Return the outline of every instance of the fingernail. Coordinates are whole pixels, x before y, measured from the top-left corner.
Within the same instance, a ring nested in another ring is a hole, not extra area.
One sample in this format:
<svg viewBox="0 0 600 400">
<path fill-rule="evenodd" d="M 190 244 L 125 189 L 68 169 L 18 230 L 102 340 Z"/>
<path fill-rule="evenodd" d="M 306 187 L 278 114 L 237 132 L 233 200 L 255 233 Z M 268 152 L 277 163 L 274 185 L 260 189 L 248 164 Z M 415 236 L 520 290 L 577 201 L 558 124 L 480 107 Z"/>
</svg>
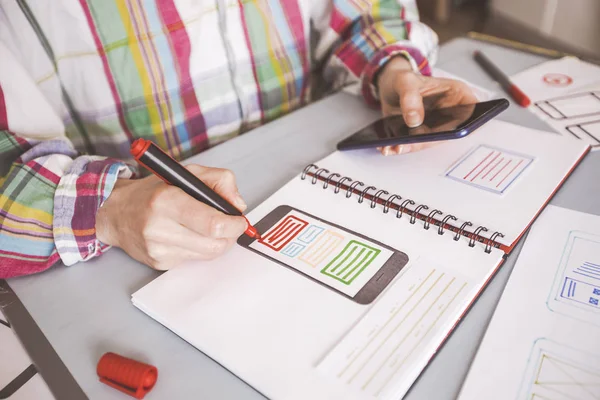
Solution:
<svg viewBox="0 0 600 400">
<path fill-rule="evenodd" d="M 401 154 L 408 153 L 412 150 L 412 146 L 410 145 L 402 145 L 398 154 Z"/>
<path fill-rule="evenodd" d="M 411 111 L 406 114 L 405 119 L 406 124 L 410 127 L 415 127 L 420 125 L 421 121 L 419 115 L 416 111 Z"/>
<path fill-rule="evenodd" d="M 388 156 L 390 151 L 389 147 L 385 147 L 383 150 L 383 154 L 384 156 Z"/>
</svg>

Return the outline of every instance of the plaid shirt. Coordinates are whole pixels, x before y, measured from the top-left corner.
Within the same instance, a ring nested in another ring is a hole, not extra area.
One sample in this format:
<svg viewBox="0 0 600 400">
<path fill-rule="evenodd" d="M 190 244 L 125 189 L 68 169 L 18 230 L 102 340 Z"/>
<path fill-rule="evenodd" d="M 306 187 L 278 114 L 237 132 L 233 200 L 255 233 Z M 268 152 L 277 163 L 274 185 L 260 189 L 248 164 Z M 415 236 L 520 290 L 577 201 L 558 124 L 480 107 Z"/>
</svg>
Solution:
<svg viewBox="0 0 600 400">
<path fill-rule="evenodd" d="M 307 104 L 311 99 L 311 88 L 324 86 L 331 90 L 356 82 L 368 103 L 377 104 L 373 76 L 391 56 L 402 55 L 409 59 L 414 69 L 426 74 L 437 50 L 437 36 L 419 21 L 414 0 L 207 0 L 188 2 L 169 0 L 61 0 L 45 1 L 0 0 L 0 278 L 43 271 L 60 260 L 68 265 L 95 257 L 107 247 L 95 238 L 95 214 L 110 194 L 117 179 L 135 177 L 137 172 L 128 152 L 130 144 L 136 138 L 148 138 L 180 160 Z"/>
</svg>

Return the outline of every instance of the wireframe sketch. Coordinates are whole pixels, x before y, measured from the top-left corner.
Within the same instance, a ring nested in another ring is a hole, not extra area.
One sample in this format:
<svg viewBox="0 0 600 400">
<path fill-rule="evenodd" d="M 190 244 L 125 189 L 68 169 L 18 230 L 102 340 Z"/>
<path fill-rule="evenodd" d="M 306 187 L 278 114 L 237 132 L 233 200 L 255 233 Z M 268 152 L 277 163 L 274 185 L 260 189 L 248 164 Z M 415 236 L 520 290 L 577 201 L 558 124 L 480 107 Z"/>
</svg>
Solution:
<svg viewBox="0 0 600 400">
<path fill-rule="evenodd" d="M 446 175 L 449 178 L 469 185 L 484 190 L 499 194 L 504 193 L 534 161 L 533 157 L 512 152 L 485 145 L 480 145 L 471 150 L 450 168 Z"/>
<path fill-rule="evenodd" d="M 364 319 L 359 322 L 352 330 L 325 358 L 317 367 L 319 371 L 369 398 L 401 398 L 407 384 L 405 377 L 410 375 L 415 369 L 415 365 L 422 361 L 423 354 L 440 328 L 455 318 L 459 306 L 469 292 L 469 281 L 452 271 L 424 262 L 420 262 L 407 269 L 390 290 L 392 295 L 385 296 L 376 303 Z"/>
<path fill-rule="evenodd" d="M 251 240 L 247 237 L 243 237 L 238 240 L 239 244 L 268 259 L 291 269 L 361 304 L 368 304 L 378 296 L 409 261 L 406 254 L 360 234 L 289 206 L 282 205 L 276 208 L 255 225 L 263 234 L 260 240 Z"/>
<path fill-rule="evenodd" d="M 554 98 L 536 102 L 535 106 L 549 117 L 556 120 L 560 120 L 600 115 L 600 92 L 594 91 L 590 91 L 564 96 Z"/>
<path fill-rule="evenodd" d="M 600 118 L 598 120 L 580 123 L 566 126 L 566 130 L 574 136 L 580 139 L 586 139 L 591 140 L 592 147 L 596 147 L 600 146 Z"/>
<path fill-rule="evenodd" d="M 526 400 L 595 400 L 600 399 L 600 356 L 591 353 L 586 349 L 577 349 L 557 343 L 546 338 L 542 338 L 535 341 L 528 361 L 524 379 L 518 399 Z"/>
<path fill-rule="evenodd" d="M 553 311 L 594 324 L 600 325 L 600 236 L 578 231 L 572 231 L 569 235 L 555 277 L 552 289 L 547 302 L 548 308 Z"/>
</svg>

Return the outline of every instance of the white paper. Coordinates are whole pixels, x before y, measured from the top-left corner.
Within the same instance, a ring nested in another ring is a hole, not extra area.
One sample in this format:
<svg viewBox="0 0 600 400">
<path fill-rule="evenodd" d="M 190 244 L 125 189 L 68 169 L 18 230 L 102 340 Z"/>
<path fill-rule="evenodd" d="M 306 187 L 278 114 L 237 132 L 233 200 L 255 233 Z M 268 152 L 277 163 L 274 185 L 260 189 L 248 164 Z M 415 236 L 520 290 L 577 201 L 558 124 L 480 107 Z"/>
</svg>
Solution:
<svg viewBox="0 0 600 400">
<path fill-rule="evenodd" d="M 600 398 L 600 310 L 599 304 L 600 299 L 600 217 L 555 207 L 549 206 L 532 228 L 475 359 L 461 393 L 460 400 L 481 399 L 566 399 L 595 400 Z"/>
<path fill-rule="evenodd" d="M 435 351 L 436 344 L 455 323 L 456 310 L 474 293 L 470 293 L 470 280 L 454 270 L 443 267 L 422 259 L 410 267 L 388 292 L 318 366 L 319 371 L 338 380 L 342 383 L 371 398 L 394 399 L 402 397 L 409 390 L 411 379 L 398 379 L 409 376 L 415 378 L 421 372 L 413 366 L 413 361 L 419 358 L 421 354 Z"/>
<path fill-rule="evenodd" d="M 529 108 L 536 115 L 542 119 L 558 132 L 566 136 L 584 141 L 592 146 L 593 150 L 600 150 L 600 67 L 571 57 L 567 57 L 562 59 L 549 61 L 531 68 L 516 75 L 511 78 L 514 83 L 530 97 L 532 104 Z"/>
<path fill-rule="evenodd" d="M 283 266 L 240 246 L 236 246 L 217 261 L 193 264 L 169 271 L 133 295 L 134 304 L 187 341 L 213 358 L 266 396 L 273 399 L 367 399 L 371 396 L 346 384 L 318 369 L 319 363 L 328 356 L 337 344 L 353 331 L 358 322 L 378 303 L 397 299 L 404 295 L 404 286 L 395 286 L 393 281 L 370 305 L 361 305 L 292 269 Z M 474 248 L 468 247 L 468 239 L 464 238 L 454 241 L 452 233 L 438 234 L 436 227 L 425 231 L 421 223 L 412 225 L 407 216 L 397 219 L 395 213 L 383 213 L 381 205 L 371 208 L 368 201 L 359 204 L 357 196 L 346 197 L 343 191 L 336 194 L 331 186 L 324 191 L 322 181 L 311 185 L 311 179 L 302 180 L 298 176 L 247 216 L 255 224 L 279 205 L 287 205 L 382 243 L 408 255 L 409 263 L 395 280 L 402 283 L 406 273 L 419 258 L 427 255 L 429 265 L 443 266 L 447 277 L 458 277 L 472 288 L 471 295 L 458 298 L 443 316 L 443 323 L 433 325 L 429 333 L 424 335 L 409 359 L 403 363 L 402 371 L 394 376 L 394 392 L 403 394 L 412 384 L 473 299 L 474 295 L 488 279 L 502 261 L 503 252 L 493 248 L 491 254 L 484 253 L 484 244 L 477 243 Z M 429 304 L 422 304 L 412 315 L 425 315 Z"/>
</svg>

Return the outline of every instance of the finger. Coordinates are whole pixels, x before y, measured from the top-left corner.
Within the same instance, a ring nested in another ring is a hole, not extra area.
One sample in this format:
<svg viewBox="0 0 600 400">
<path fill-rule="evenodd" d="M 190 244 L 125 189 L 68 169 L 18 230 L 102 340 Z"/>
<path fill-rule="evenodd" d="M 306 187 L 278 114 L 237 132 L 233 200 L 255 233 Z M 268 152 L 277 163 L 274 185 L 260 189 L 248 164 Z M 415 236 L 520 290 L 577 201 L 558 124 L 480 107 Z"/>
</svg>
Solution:
<svg viewBox="0 0 600 400">
<path fill-rule="evenodd" d="M 236 238 L 214 238 L 203 236 L 171 219 L 161 217 L 160 221 L 147 228 L 144 233 L 145 239 L 150 243 L 159 244 L 174 248 L 181 248 L 201 254 L 212 254 L 222 247 L 227 248 L 234 243 Z"/>
<path fill-rule="evenodd" d="M 247 208 L 246 204 L 238 190 L 234 174 L 231 170 L 216 168 L 209 168 L 193 165 L 188 167 L 192 173 L 193 173 L 208 186 L 232 204 L 241 211 L 243 211 Z"/>
<path fill-rule="evenodd" d="M 469 86 L 463 82 L 446 79 L 438 79 L 434 82 L 428 82 L 428 85 L 438 85 L 446 89 L 442 91 L 438 90 L 432 90 L 422 94 L 430 99 L 432 108 L 440 108 L 451 107 L 457 105 L 478 103 L 478 100 Z"/>
<path fill-rule="evenodd" d="M 424 118 L 424 113 L 423 100 L 420 92 L 422 84 L 422 82 L 416 74 L 412 73 L 407 73 L 405 74 L 398 74 L 394 87 L 400 98 L 400 106 L 404 120 L 409 127 L 415 127 L 421 124 Z"/>
<path fill-rule="evenodd" d="M 215 238 L 237 238 L 247 229 L 247 222 L 245 218 L 238 216 L 233 216 L 227 215 L 207 205 L 196 200 L 179 189 L 174 187 L 168 187 L 165 192 L 163 203 L 157 211 L 173 219 L 180 224 L 203 236 Z"/>
<path fill-rule="evenodd" d="M 382 155 L 386 156 L 390 154 L 391 146 L 386 146 L 378 148 L 380 151 Z"/>
<path fill-rule="evenodd" d="M 222 238 L 237 238 L 242 235 L 248 226 L 246 219 L 239 216 L 232 216 L 224 214 L 209 207 L 201 204 L 205 210 L 191 218 L 185 214 L 180 215 L 179 222 L 184 226 L 203 236 L 217 239 Z"/>
</svg>

